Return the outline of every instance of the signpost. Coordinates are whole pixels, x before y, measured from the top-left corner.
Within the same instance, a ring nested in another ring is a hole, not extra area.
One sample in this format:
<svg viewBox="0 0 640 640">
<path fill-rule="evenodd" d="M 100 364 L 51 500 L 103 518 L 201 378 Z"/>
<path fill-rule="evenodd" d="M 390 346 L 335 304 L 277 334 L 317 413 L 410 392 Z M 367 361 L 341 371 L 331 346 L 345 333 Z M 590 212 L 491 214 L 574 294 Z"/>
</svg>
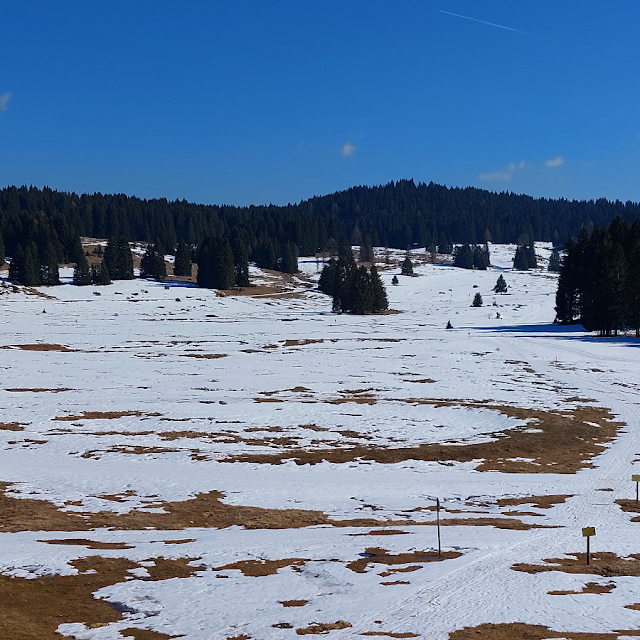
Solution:
<svg viewBox="0 0 640 640">
<path fill-rule="evenodd" d="M 638 503 L 639 499 L 639 490 L 640 476 L 639 474 L 636 474 L 632 475 L 632 481 L 636 481 L 636 503 Z"/>
<path fill-rule="evenodd" d="M 441 546 L 440 523 L 440 502 L 438 497 L 436 500 L 437 526 L 438 546 L 438 556 L 441 556 Z"/>
<path fill-rule="evenodd" d="M 595 535 L 595 527 L 587 527 L 582 529 L 582 535 L 587 538 L 587 552 L 586 557 L 587 561 L 587 565 L 590 565 L 590 537 Z"/>
</svg>

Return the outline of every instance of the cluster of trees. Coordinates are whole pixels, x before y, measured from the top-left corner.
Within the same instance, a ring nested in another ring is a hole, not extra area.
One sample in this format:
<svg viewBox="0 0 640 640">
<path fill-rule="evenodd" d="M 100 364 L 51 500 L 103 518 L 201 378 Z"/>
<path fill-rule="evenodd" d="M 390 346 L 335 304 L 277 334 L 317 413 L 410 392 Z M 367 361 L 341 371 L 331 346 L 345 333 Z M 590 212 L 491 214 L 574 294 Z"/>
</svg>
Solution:
<svg viewBox="0 0 640 640">
<path fill-rule="evenodd" d="M 617 335 L 619 331 L 634 330 L 636 336 L 640 338 L 640 218 L 631 225 L 618 217 L 606 229 L 594 228 L 590 234 L 586 228 L 581 231 L 577 241 L 571 240 L 567 243 L 565 255 L 561 263 L 556 302 L 557 321 L 563 323 L 581 322 L 587 331 L 598 331 L 601 336 Z"/>
<path fill-rule="evenodd" d="M 73 245 L 77 236 L 104 238 L 121 236 L 130 241 L 158 242 L 170 252 L 181 239 L 189 246 L 199 245 L 206 237 L 242 238 L 250 259 L 267 268 L 295 269 L 293 255 L 313 255 L 319 251 L 331 251 L 332 246 L 353 245 L 362 247 L 361 261 L 369 262 L 372 246 L 387 246 L 402 249 L 412 246 L 435 247 L 442 253 L 451 253 L 452 243 L 473 245 L 491 241 L 499 243 L 515 242 L 521 236 L 562 244 L 582 227 L 606 226 L 617 216 L 630 222 L 640 216 L 640 205 L 630 202 L 546 200 L 510 193 L 494 193 L 474 188 L 461 189 L 404 180 L 377 187 L 358 187 L 284 206 L 250 206 L 204 205 L 161 199 L 146 200 L 119 194 L 115 195 L 63 193 L 48 188 L 10 187 L 0 190 L 0 248 L 10 256 L 16 256 L 20 244 L 23 249 L 43 231 L 51 238 L 60 262 L 74 262 Z"/>
<path fill-rule="evenodd" d="M 454 252 L 454 265 L 460 268 L 486 270 L 490 264 L 490 253 L 487 242 L 482 246 L 475 244 L 471 245 L 465 244 L 455 247 Z"/>
<path fill-rule="evenodd" d="M 324 267 L 319 280 L 319 290 L 333 297 L 333 311 L 338 312 L 348 312 L 356 314 L 364 314 L 379 313 L 389 308 L 385 288 L 374 264 L 369 270 L 363 265 L 358 266 L 353 259 L 346 256 L 340 256 L 337 260 L 331 259 Z"/>
<path fill-rule="evenodd" d="M 514 259 L 514 268 L 518 270 L 526 270 L 538 267 L 537 266 L 537 261 L 533 239 L 532 241 L 527 238 L 519 240 Z"/>
</svg>

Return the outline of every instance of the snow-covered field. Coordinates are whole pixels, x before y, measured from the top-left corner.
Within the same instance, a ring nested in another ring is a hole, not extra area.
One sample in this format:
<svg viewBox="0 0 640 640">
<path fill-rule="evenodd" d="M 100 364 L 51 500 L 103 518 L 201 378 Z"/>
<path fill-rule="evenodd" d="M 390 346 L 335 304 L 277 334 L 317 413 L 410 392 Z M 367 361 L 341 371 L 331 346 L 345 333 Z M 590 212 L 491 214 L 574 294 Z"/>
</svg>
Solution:
<svg viewBox="0 0 640 640">
<path fill-rule="evenodd" d="M 190 640 L 278 639 L 323 632 L 336 639 L 366 636 L 446 638 L 455 630 L 487 623 L 541 624 L 561 633 L 640 630 L 640 611 L 626 607 L 640 602 L 640 577 L 617 572 L 523 572 L 511 567 L 584 552 L 583 526 L 596 527 L 591 550 L 626 557 L 640 552 L 639 525 L 614 500 L 636 497 L 631 473 L 638 473 L 640 341 L 634 338 L 596 339 L 573 327 L 553 326 L 556 276 L 545 271 L 515 272 L 510 268 L 515 247 L 493 245 L 489 271 L 469 271 L 419 262 L 415 277 L 401 277 L 398 287 L 390 284 L 397 267 L 382 270 L 393 314 L 362 317 L 331 314 L 331 300 L 308 286 L 319 276 L 316 260 L 301 260 L 302 275 L 288 282 L 289 293 L 261 296 L 226 296 L 185 284 L 138 280 L 97 287 L 62 286 L 28 291 L 12 287 L 2 272 L 0 359 L 0 482 L 7 484 L 0 523 L 0 572 L 15 585 L 53 575 L 78 576 L 78 558 L 127 558 L 133 567 L 93 595 L 117 606 L 112 620 L 64 617 L 57 630 L 63 637 L 109 640 L 132 628 L 154 631 L 144 638 L 184 637 Z M 562 429 L 542 443 L 545 414 L 593 429 L 572 461 L 574 474 L 563 458 Z M 437 559 L 436 497 L 441 501 L 443 560 Z M 175 560 L 176 578 L 152 576 L 167 560 Z M 596 437 L 614 419 L 622 423 L 614 439 Z M 491 292 L 501 272 L 509 285 L 508 295 Z M 597 583 L 606 593 L 579 593 L 586 583 Z M 11 515 L 16 503 L 30 505 L 20 517 Z M 253 269 L 254 282 L 273 278 Z M 477 291 L 485 306 L 470 307 Z M 539 255 L 548 259 L 549 246 L 538 246 Z"/>
</svg>

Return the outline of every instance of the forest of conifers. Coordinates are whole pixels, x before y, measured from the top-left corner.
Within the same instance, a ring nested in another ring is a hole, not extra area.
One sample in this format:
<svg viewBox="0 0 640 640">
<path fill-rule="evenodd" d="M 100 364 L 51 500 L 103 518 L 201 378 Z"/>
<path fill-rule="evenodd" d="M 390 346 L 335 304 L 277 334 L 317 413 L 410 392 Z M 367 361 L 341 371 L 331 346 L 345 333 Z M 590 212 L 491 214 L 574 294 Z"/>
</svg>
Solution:
<svg viewBox="0 0 640 640">
<path fill-rule="evenodd" d="M 169 252 L 182 239 L 189 245 L 198 244 L 206 237 L 241 237 L 252 260 L 261 249 L 282 256 L 288 243 L 296 245 L 299 255 L 312 255 L 327 248 L 332 239 L 340 246 L 347 243 L 360 244 L 357 234 L 368 235 L 373 245 L 404 249 L 410 246 L 446 245 L 452 243 L 483 243 L 487 238 L 496 243 L 516 242 L 523 237 L 562 244 L 571 236 L 577 237 L 582 225 L 606 227 L 617 215 L 628 222 L 640 217 L 640 205 L 630 202 L 549 200 L 508 193 L 496 193 L 474 188 L 449 188 L 435 184 L 416 184 L 411 180 L 394 182 L 378 187 L 358 187 L 285 206 L 256 206 L 242 207 L 192 204 L 185 201 L 145 200 L 124 195 L 78 194 L 31 187 L 8 187 L 0 191 L 0 246 L 3 238 L 6 255 L 11 256 L 20 244 L 25 245 L 32 240 L 40 246 L 43 234 L 50 235 L 61 262 L 69 260 L 77 235 L 104 238 L 120 236 L 132 241 L 159 241 Z"/>
</svg>

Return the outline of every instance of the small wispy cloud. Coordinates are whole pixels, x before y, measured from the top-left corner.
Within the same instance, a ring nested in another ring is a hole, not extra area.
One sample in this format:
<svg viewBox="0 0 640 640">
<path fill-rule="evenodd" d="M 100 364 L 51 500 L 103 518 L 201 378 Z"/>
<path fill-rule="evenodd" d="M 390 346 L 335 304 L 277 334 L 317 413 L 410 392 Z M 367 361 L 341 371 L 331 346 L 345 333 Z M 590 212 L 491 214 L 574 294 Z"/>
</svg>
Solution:
<svg viewBox="0 0 640 640">
<path fill-rule="evenodd" d="M 519 170 L 525 169 L 528 166 L 526 161 L 520 161 L 519 163 L 509 162 L 504 169 L 485 173 L 480 173 L 478 177 L 483 181 L 507 181 L 511 180 L 513 173 Z"/>
<path fill-rule="evenodd" d="M 352 156 L 355 152 L 357 148 L 355 145 L 350 142 L 346 142 L 343 146 L 341 150 L 341 154 L 343 157 L 347 157 Z"/>
<path fill-rule="evenodd" d="M 561 156 L 556 156 L 545 161 L 544 166 L 550 168 L 559 167 L 565 164 L 565 159 Z"/>
<path fill-rule="evenodd" d="M 8 93 L 0 94 L 0 111 L 5 111 L 8 107 L 8 103 L 11 97 L 11 94 L 7 92 Z"/>
</svg>

